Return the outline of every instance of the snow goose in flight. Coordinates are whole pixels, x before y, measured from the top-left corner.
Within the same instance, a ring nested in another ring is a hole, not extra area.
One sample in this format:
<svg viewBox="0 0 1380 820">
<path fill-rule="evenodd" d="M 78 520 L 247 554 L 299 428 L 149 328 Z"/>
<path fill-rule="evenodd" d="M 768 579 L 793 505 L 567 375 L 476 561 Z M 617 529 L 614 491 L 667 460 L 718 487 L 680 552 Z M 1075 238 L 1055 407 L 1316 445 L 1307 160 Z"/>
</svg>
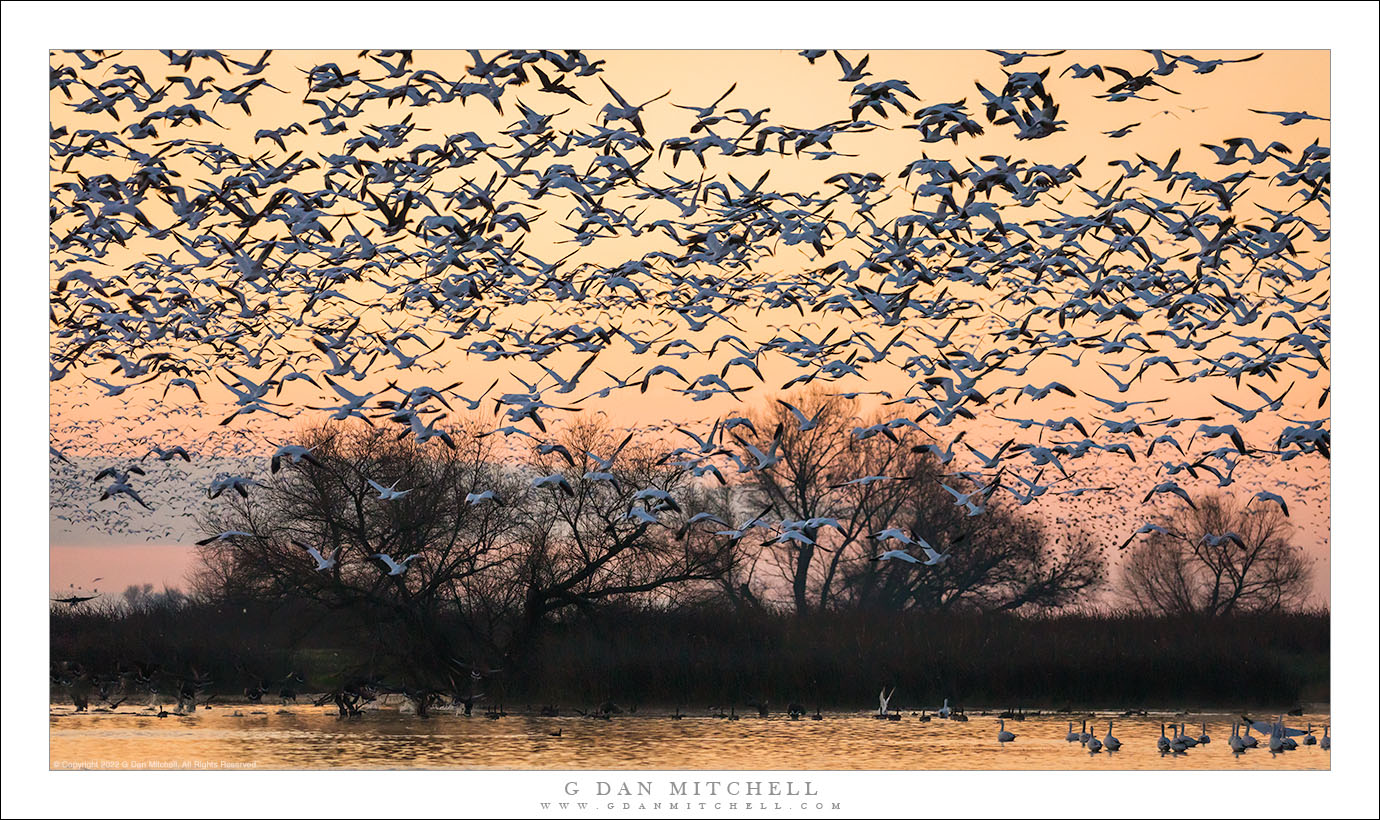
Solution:
<svg viewBox="0 0 1380 820">
<path fill-rule="evenodd" d="M 292 543 L 300 548 L 304 549 L 316 563 L 315 569 L 317 572 L 331 569 L 337 566 L 339 556 L 341 551 L 341 547 L 337 547 L 329 556 L 324 556 L 316 547 L 308 545 L 294 539 Z"/>
<path fill-rule="evenodd" d="M 921 564 L 920 560 L 914 556 L 903 550 L 895 549 L 893 550 L 888 550 L 873 558 L 871 560 L 875 561 L 898 560 L 913 564 Z"/>
<path fill-rule="evenodd" d="M 1148 503 L 1153 497 L 1159 494 L 1170 494 L 1178 496 L 1192 508 L 1196 510 L 1197 508 L 1189 494 L 1176 481 L 1170 480 L 1159 484 L 1149 491 L 1142 500 L 1142 504 Z"/>
<path fill-rule="evenodd" d="M 539 477 L 533 480 L 531 484 L 532 488 L 537 489 L 550 486 L 558 488 L 568 496 L 573 496 L 574 492 L 564 475 L 558 473 Z"/>
<path fill-rule="evenodd" d="M 676 511 L 681 511 L 679 506 L 668 492 L 655 487 L 649 487 L 638 491 L 633 496 L 634 500 L 646 502 L 649 499 L 654 499 L 658 508 L 663 509 L 670 509 Z"/>
<path fill-rule="evenodd" d="M 1015 52 L 1011 52 L 994 49 L 988 49 L 987 51 L 1002 58 L 1001 63 L 1002 67 L 1007 67 L 1015 65 L 1027 58 L 1044 58 L 1053 57 L 1065 53 L 1064 50 L 1041 53 L 1023 51 Z"/>
<path fill-rule="evenodd" d="M 66 604 L 70 607 L 75 607 L 84 602 L 100 597 L 100 595 L 80 596 L 76 595 L 66 596 L 67 597 L 54 598 L 52 602 Z"/>
<path fill-rule="evenodd" d="M 739 472 L 754 471 L 760 471 L 768 469 L 779 463 L 781 459 L 777 452 L 781 442 L 779 438 L 773 440 L 768 451 L 764 453 L 755 446 L 739 437 L 735 436 L 736 439 L 758 463 Z"/>
<path fill-rule="evenodd" d="M 879 531 L 870 535 L 869 537 L 876 540 L 896 540 L 908 545 L 915 545 L 916 541 L 911 538 L 908 534 L 898 528 L 891 527 Z"/>
<path fill-rule="evenodd" d="M 618 105 L 609 102 L 599 112 L 605 127 L 611 122 L 625 120 L 631 124 L 639 135 L 645 135 L 645 129 L 640 115 L 646 106 L 669 95 L 670 90 L 639 105 L 631 105 L 601 77 L 600 80 Z"/>
<path fill-rule="evenodd" d="M 1328 118 L 1322 117 L 1303 112 L 1268 111 L 1252 109 L 1247 109 L 1253 113 L 1278 117 L 1282 120 L 1280 125 L 1284 126 L 1288 126 L 1296 124 L 1305 120 L 1310 120 L 1329 121 Z"/>
<path fill-rule="evenodd" d="M 393 576 L 402 576 L 407 570 L 411 561 L 418 557 L 418 554 L 409 555 L 400 562 L 393 559 L 390 555 L 383 553 L 375 553 L 372 557 L 381 560 L 389 569 L 388 575 Z"/>
<path fill-rule="evenodd" d="M 1188 55 L 1175 55 L 1166 53 L 1166 55 L 1174 59 L 1188 64 L 1194 67 L 1194 73 L 1201 74 L 1211 73 L 1220 66 L 1235 63 L 1249 62 L 1260 58 L 1264 52 L 1257 53 L 1251 56 L 1237 59 L 1212 59 L 1200 60 Z"/>
<path fill-rule="evenodd" d="M 803 432 L 809 431 L 815 429 L 818 425 L 819 419 L 827 409 L 827 405 L 823 407 L 812 417 L 808 417 L 797 407 L 781 399 L 777 399 L 777 403 L 787 409 L 797 421 L 799 430 Z"/>
<path fill-rule="evenodd" d="M 1256 501 L 1267 502 L 1273 502 L 1277 504 L 1286 517 L 1290 516 L 1287 504 L 1284 498 L 1277 494 L 1267 491 L 1260 491 L 1251 497 L 1247 502 L 1247 506 Z"/>
<path fill-rule="evenodd" d="M 641 506 L 635 506 L 630 509 L 626 518 L 635 520 L 643 524 L 651 524 L 660 523 L 656 515 Z"/>
<path fill-rule="evenodd" d="M 252 533 L 236 530 L 227 530 L 195 542 L 197 546 L 206 546 L 212 543 L 238 537 L 254 537 Z"/>
<path fill-rule="evenodd" d="M 374 491 L 378 493 L 379 500 L 390 501 L 404 497 L 412 491 L 412 489 L 402 490 L 397 490 L 396 488 L 399 481 L 395 481 L 391 486 L 386 487 L 371 479 L 366 479 L 367 482 Z"/>
<path fill-rule="evenodd" d="M 143 500 L 133 488 L 128 484 L 124 482 L 116 482 L 104 489 L 99 500 L 105 500 L 113 497 L 117 495 L 124 495 L 132 499 L 146 509 L 152 510 L 154 508 Z"/>
<path fill-rule="evenodd" d="M 939 553 L 921 539 L 921 544 L 927 559 L 922 563 L 927 566 L 935 566 L 943 563 L 951 558 L 949 553 Z"/>
<path fill-rule="evenodd" d="M 864 70 L 870 59 L 870 55 L 866 55 L 855 65 L 851 63 L 836 49 L 833 53 L 840 67 L 844 73 L 839 82 L 856 83 L 868 76 L 872 76 L 870 72 Z"/>
<path fill-rule="evenodd" d="M 633 438 L 634 432 L 630 431 L 620 444 L 615 448 L 610 456 L 606 459 L 600 457 L 593 452 L 587 451 L 586 454 L 596 465 L 599 471 L 606 472 L 611 471 L 615 461 L 623 450 Z"/>
<path fill-rule="evenodd" d="M 227 490 L 232 490 L 244 498 L 248 498 L 248 487 L 257 486 L 257 482 L 242 476 L 229 476 L 214 481 L 208 489 L 208 497 L 212 499 L 217 498 Z"/>
<path fill-rule="evenodd" d="M 945 484 L 940 485 L 955 498 L 955 505 L 966 508 L 968 517 L 980 515 L 985 511 L 985 503 L 999 484 L 995 483 L 968 493 L 963 493 Z"/>
<path fill-rule="evenodd" d="M 283 459 L 287 458 L 292 464 L 297 465 L 304 461 L 318 467 L 323 466 L 311 453 L 321 445 L 309 448 L 291 444 L 286 444 L 279 447 L 271 458 L 270 467 L 272 473 L 277 473 L 281 468 Z"/>
</svg>

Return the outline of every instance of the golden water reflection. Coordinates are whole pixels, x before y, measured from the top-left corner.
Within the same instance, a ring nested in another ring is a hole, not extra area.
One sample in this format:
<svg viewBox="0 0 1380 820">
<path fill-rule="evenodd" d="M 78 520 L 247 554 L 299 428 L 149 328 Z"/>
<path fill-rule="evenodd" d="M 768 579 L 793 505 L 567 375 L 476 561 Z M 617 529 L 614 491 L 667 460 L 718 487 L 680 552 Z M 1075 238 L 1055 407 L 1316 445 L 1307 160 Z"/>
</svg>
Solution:
<svg viewBox="0 0 1380 820">
<path fill-rule="evenodd" d="M 824 713 L 824 720 L 748 717 L 733 722 L 702 715 L 672 721 L 666 713 L 627 715 L 604 721 L 581 718 L 513 715 L 497 720 L 440 713 L 425 719 L 386 708 L 351 719 L 338 719 L 333 709 L 305 706 L 221 705 L 186 716 L 159 717 L 147 711 L 72 714 L 70 706 L 53 706 L 50 715 L 50 766 L 55 769 L 297 769 L 338 768 L 540 769 L 911 770 L 917 769 L 1156 770 L 1329 769 L 1331 752 L 1300 743 L 1298 750 L 1271 755 L 1263 737 L 1258 748 L 1234 756 L 1227 743 L 1232 715 L 1091 715 L 1090 728 L 1101 739 L 1111 716 L 1122 751 L 1094 753 L 1065 739 L 1071 717 L 1076 731 L 1086 714 L 1034 717 L 1005 723 L 1017 740 L 999 745 L 996 717 L 972 715 L 968 723 L 936 720 L 927 723 L 908 713 L 899 721 L 880 721 L 864 713 Z M 1162 721 L 1189 722 L 1189 734 L 1197 738 L 1204 720 L 1212 742 L 1179 755 L 1162 755 L 1155 749 Z M 1319 739 L 1328 715 L 1311 714 L 1288 722 L 1302 729 L 1311 722 Z"/>
</svg>

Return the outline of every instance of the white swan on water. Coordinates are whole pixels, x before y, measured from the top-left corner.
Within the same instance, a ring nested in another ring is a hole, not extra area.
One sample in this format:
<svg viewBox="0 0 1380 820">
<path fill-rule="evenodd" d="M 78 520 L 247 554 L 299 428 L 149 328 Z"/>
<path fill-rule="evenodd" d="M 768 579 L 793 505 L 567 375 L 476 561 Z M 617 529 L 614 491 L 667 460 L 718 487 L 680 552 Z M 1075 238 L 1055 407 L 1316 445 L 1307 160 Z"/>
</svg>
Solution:
<svg viewBox="0 0 1380 820">
<path fill-rule="evenodd" d="M 1004 720 L 999 720 L 1000 728 L 997 737 L 999 743 L 1004 743 L 1014 741 L 1016 737 L 1015 734 L 1006 730 L 1004 724 Z"/>
</svg>

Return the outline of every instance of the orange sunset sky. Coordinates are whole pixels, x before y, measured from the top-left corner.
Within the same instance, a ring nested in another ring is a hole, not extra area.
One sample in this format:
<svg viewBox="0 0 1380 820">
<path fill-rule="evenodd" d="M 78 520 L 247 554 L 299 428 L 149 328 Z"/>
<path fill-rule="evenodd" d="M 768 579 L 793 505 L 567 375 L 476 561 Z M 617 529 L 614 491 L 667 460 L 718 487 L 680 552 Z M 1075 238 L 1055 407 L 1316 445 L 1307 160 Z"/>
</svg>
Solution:
<svg viewBox="0 0 1380 820">
<path fill-rule="evenodd" d="M 903 98 L 908 114 L 868 115 L 880 128 L 833 139 L 833 156 L 724 156 L 708 150 L 703 169 L 692 155 L 653 150 L 642 173 L 659 180 L 755 181 L 765 173 L 772 191 L 834 191 L 829 179 L 844 172 L 882 174 L 891 198 L 875 207 L 878 222 L 911 212 L 917 181 L 898 172 L 922 155 L 964 168 L 1003 156 L 1057 167 L 1081 161 L 1078 186 L 1103 191 L 1123 173 L 1113 162 L 1144 157 L 1162 165 L 1179 150 L 1178 167 L 1217 177 L 1243 168 L 1216 166 L 1210 146 L 1247 136 L 1260 146 L 1279 141 L 1295 155 L 1312 143 L 1330 146 L 1330 123 L 1322 118 L 1289 125 L 1249 109 L 1331 115 L 1328 52 L 1275 50 L 1201 74 L 1184 67 L 1160 79 L 1177 94 L 1149 89 L 1149 99 L 1101 100 L 1111 81 L 1074 77 L 1069 66 L 1122 66 L 1139 73 L 1156 65 L 1145 52 L 1071 50 L 1056 57 L 1027 59 L 1010 71 L 1042 71 L 1067 129 L 1039 140 L 1016 140 L 1010 128 L 988 124 L 975 83 L 999 89 L 1006 80 L 1000 57 L 985 51 L 844 51 L 854 63 L 869 53 L 870 80 L 903 79 L 920 99 Z M 117 589 L 130 582 L 181 585 L 196 534 L 185 512 L 205 502 L 206 470 L 235 470 L 241 459 L 265 456 L 316 414 L 302 407 L 336 402 L 332 392 L 297 381 L 276 399 L 294 405 L 292 420 L 256 415 L 218 424 L 234 408 L 232 395 L 210 378 L 200 384 L 202 403 L 163 376 L 113 397 L 87 377 L 109 380 L 113 362 L 88 363 L 50 384 L 50 442 L 75 462 L 52 464 L 50 585 Z M 380 63 L 355 51 L 272 51 L 261 77 L 274 87 L 254 89 L 251 115 L 210 95 L 195 100 L 223 126 L 185 124 L 133 144 L 141 150 L 171 138 L 208 140 L 244 156 L 328 158 L 371 127 L 408 121 L 415 128 L 397 149 L 358 149 L 359 157 L 404 156 L 413 148 L 469 131 L 505 150 L 519 144 L 502 133 L 519 120 L 518 101 L 545 115 L 559 133 L 588 127 L 611 98 L 600 77 L 632 103 L 671 93 L 647 107 L 642 120 L 651 145 L 691 133 L 695 112 L 733 88 L 719 108 L 763 112 L 767 122 L 804 128 L 847 119 L 850 88 L 831 53 L 810 64 L 794 50 L 588 51 L 604 72 L 572 81 L 584 103 L 527 85 L 506 90 L 502 115 L 481 98 L 424 106 L 371 107 L 336 134 L 323 134 L 318 106 L 304 102 L 304 69 L 329 62 L 372 79 L 385 72 Z M 964 428 L 974 446 L 1037 438 L 1002 418 L 1096 418 L 1113 416 L 1093 396 L 1163 401 L 1116 417 L 1212 416 L 1217 424 L 1237 422 L 1252 446 L 1267 447 L 1289 421 L 1329 417 L 1330 371 L 1253 382 L 1272 396 L 1294 383 L 1280 410 L 1241 424 L 1217 399 L 1245 406 L 1260 404 L 1254 393 L 1223 378 L 1174 383 L 1166 370 L 1150 371 L 1123 395 L 1098 365 L 1127 362 L 1129 355 L 1042 356 L 1022 374 L 1005 376 L 1016 387 L 1060 381 L 1080 394 L 1013 403 L 1010 395 L 988 415 L 934 433 L 945 443 Z M 499 307 L 493 320 L 503 327 L 618 326 L 634 335 L 684 339 L 697 349 L 684 358 L 658 357 L 689 375 L 719 371 L 733 354 L 726 346 L 709 355 L 714 340 L 728 331 L 759 343 L 781 334 L 867 333 L 878 345 L 899 332 L 920 351 L 953 322 L 917 319 L 897 328 L 847 313 L 742 306 L 700 331 L 624 300 L 573 305 L 537 299 Z M 589 354 L 562 350 L 538 362 L 520 359 L 489 360 L 434 321 L 418 330 L 436 349 L 419 359 L 422 367 L 400 371 L 386 355 L 352 391 L 462 382 L 457 392 L 472 398 L 497 379 L 500 393 L 577 368 Z M 670 437 L 678 424 L 705 430 L 719 417 L 762 402 L 803 371 L 783 356 L 763 356 L 761 383 L 744 371 L 725 378 L 751 392 L 692 402 L 672 379 L 580 403 L 582 412 L 606 413 L 614 424 Z M 1081 485 L 1116 484 L 1116 492 L 1038 500 L 1029 510 L 1047 520 L 1085 529 L 1114 545 L 1174 498 L 1140 502 L 1157 481 L 1158 454 L 1133 465 L 1107 454 L 1078 461 Z M 1317 561 L 1315 599 L 1329 601 L 1330 463 L 1315 454 L 1289 459 L 1241 460 L 1232 492 L 1272 491 L 1289 498 L 1297 540 Z M 571 245 L 572 202 L 561 199 L 521 211 L 534 218 L 522 250 L 549 263 L 575 252 L 568 265 L 611 266 L 675 244 L 655 232 Z M 98 501 L 94 470 L 176 444 L 212 461 L 203 470 L 155 464 L 149 480 L 153 514 L 123 500 Z M 421 308 L 397 309 L 397 296 L 368 281 L 340 284 L 340 296 L 314 323 L 358 315 L 361 330 L 383 333 L 426 319 Z M 818 283 L 818 270 L 834 261 L 860 262 L 862 245 L 845 239 L 821 258 L 808 244 L 778 245 L 752 272 L 787 283 Z M 1029 309 L 959 284 L 953 295 L 974 300 L 973 316 L 952 334 L 960 348 L 981 352 L 992 344 L 991 334 Z M 961 100 L 986 128 L 982 136 L 923 144 L 909 125 L 915 108 Z M 153 255 L 183 253 L 173 238 L 154 239 L 141 234 L 102 259 L 78 262 L 56 253 L 49 284 L 78 267 L 109 277 Z M 1318 299 L 1298 320 L 1330 314 L 1329 244 L 1304 234 L 1295 247 L 1321 274 L 1288 290 L 1293 298 Z M 185 73 L 157 51 L 125 51 L 111 63 L 138 67 L 156 88 L 166 77 L 241 82 L 204 60 Z M 570 401 L 653 364 L 620 340 L 602 352 Z M 916 380 L 890 358 L 828 385 L 830 390 L 908 393 Z M 123 129 L 136 119 L 82 113 L 56 88 L 48 112 L 53 129 Z M 81 156 L 66 168 L 54 157 L 50 179 L 55 187 L 79 174 L 129 175 L 133 166 L 126 158 Z M 1298 204 L 1263 181 L 1250 181 L 1239 209 L 1250 220 Z M 473 61 L 465 51 L 416 51 L 412 67 L 458 78 Z M 1018 221 L 1091 210 L 1088 197 L 1073 188 L 1062 204 L 1003 208 Z M 341 206 L 329 220 L 339 234 L 369 229 L 371 215 Z M 315 352 L 305 332 L 286 335 L 269 349 L 307 361 Z M 183 155 L 169 164 L 189 191 L 209 172 Z M 663 203 L 618 202 L 646 221 L 677 215 Z M 498 164 L 485 160 L 450 173 L 453 179 L 488 180 Z M 1122 183 L 1159 198 L 1173 197 L 1148 173 Z M 540 161 L 587 168 L 596 152 L 581 148 L 568 157 Z M 1262 319 L 1235 332 L 1274 338 L 1284 331 Z M 299 123 L 281 149 L 259 131 Z M 1195 58 L 1240 59 L 1259 52 L 1192 50 Z M 172 222 L 171 210 L 151 203 L 148 216 L 156 225 Z M 192 361 L 212 362 L 210 349 L 172 349 Z M 1324 231 L 1330 215 L 1314 202 L 1305 213 Z M 261 368 L 233 365 L 236 373 L 267 378 L 277 360 Z M 1179 477 L 1185 489 L 1205 492 L 1217 481 Z M 859 225 L 844 196 L 836 211 L 841 224 Z M 1164 330 L 1163 320 L 1147 313 L 1135 331 Z M 262 51 L 227 51 L 229 58 L 254 65 Z M 1070 328 L 1081 335 L 1100 331 L 1089 317 Z M 51 66 L 81 65 L 72 55 L 53 53 Z M 1221 355 L 1235 347 L 1227 339 L 1197 355 Z M 904 411 L 867 396 L 865 410 Z M 284 301 L 273 310 L 302 311 L 304 304 Z M 1257 170 L 1268 176 L 1281 167 L 1273 161 Z M 479 413 L 492 426 L 504 424 L 487 410 Z M 67 340 L 53 337 L 53 351 L 67 350 Z M 1135 123 L 1124 138 L 1106 135 Z M 180 82 L 167 102 L 179 102 Z"/>
</svg>

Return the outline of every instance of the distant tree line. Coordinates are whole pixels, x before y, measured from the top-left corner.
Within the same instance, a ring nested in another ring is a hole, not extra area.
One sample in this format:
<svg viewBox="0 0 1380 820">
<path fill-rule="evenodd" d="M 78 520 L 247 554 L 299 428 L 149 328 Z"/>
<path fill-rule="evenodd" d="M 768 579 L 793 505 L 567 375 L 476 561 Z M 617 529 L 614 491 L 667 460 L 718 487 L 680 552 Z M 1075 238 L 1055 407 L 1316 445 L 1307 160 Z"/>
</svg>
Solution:
<svg viewBox="0 0 1380 820">
<path fill-rule="evenodd" d="M 207 511 L 195 595 L 211 602 L 302 602 L 329 613 L 335 630 L 357 634 L 374 662 L 441 691 L 461 691 L 467 680 L 498 667 L 529 672 L 553 626 L 583 619 L 596 624 L 605 613 L 694 609 L 820 617 L 828 613 L 1038 613 L 1087 604 L 1106 577 L 1103 550 L 1083 531 L 1052 532 L 997 492 L 984 497 L 982 515 L 956 504 L 948 487 L 971 493 L 978 485 L 950 472 L 944 452 L 920 428 L 860 417 L 855 403 L 815 391 L 761 408 L 721 430 L 716 443 L 651 441 L 620 434 L 599 418 L 577 418 L 544 444 L 515 449 L 471 421 L 447 428 L 448 441 L 423 443 L 385 427 L 331 425 L 305 429 L 299 438 L 312 457 L 283 465 L 244 496 L 228 495 Z M 1245 511 L 1215 500 L 1199 504 L 1199 518 L 1178 523 L 1179 540 L 1146 538 L 1131 553 L 1122 581 L 1133 604 L 1148 611 L 1225 613 L 1284 608 L 1300 601 L 1307 567 L 1288 565 L 1287 528 L 1261 508 Z M 875 558 L 905 543 L 876 537 L 891 528 L 947 557 L 933 566 Z M 1240 548 L 1203 551 L 1195 534 L 1215 533 L 1232 523 L 1243 543 L 1261 544 L 1243 561 Z M 1199 566 L 1211 566 L 1215 585 L 1200 577 Z"/>
</svg>

